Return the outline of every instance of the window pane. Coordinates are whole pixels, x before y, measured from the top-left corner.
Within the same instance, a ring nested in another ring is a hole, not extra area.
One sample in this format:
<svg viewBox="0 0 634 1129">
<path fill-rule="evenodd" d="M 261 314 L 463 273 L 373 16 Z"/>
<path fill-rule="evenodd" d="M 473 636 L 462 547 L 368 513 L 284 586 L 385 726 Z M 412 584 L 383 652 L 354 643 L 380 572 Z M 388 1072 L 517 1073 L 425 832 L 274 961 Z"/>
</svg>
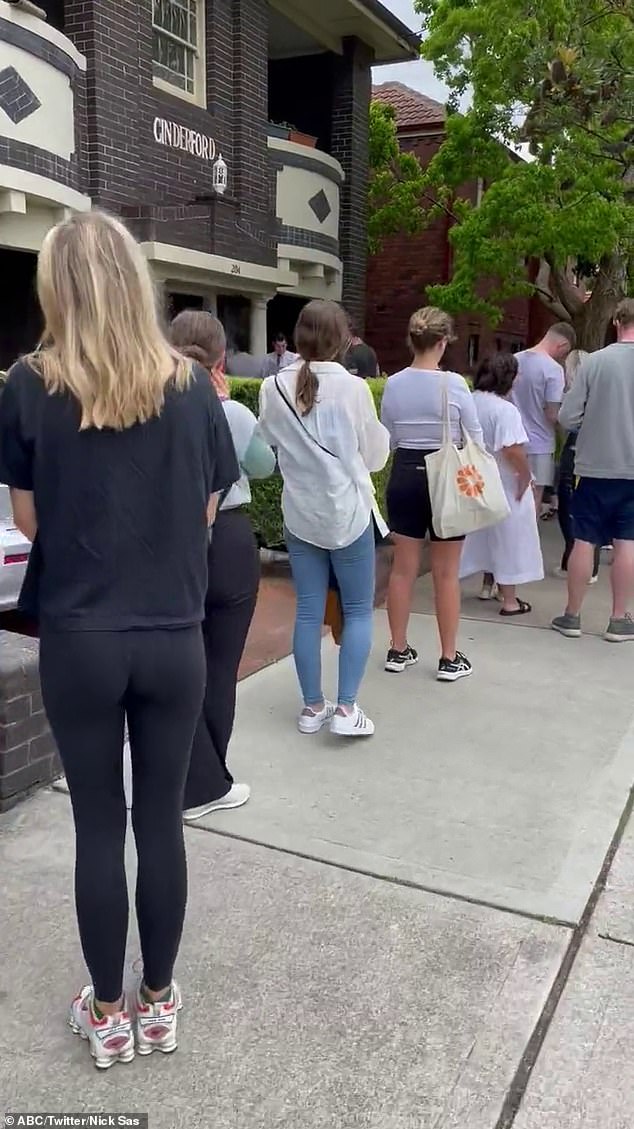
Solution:
<svg viewBox="0 0 634 1129">
<path fill-rule="evenodd" d="M 197 22 L 199 0 L 154 0 L 153 64 L 155 77 L 191 94 L 195 94 L 198 31 Z"/>
<path fill-rule="evenodd" d="M 154 0 L 154 22 L 156 26 L 189 43 L 196 45 L 196 26 L 197 0 Z"/>
</svg>

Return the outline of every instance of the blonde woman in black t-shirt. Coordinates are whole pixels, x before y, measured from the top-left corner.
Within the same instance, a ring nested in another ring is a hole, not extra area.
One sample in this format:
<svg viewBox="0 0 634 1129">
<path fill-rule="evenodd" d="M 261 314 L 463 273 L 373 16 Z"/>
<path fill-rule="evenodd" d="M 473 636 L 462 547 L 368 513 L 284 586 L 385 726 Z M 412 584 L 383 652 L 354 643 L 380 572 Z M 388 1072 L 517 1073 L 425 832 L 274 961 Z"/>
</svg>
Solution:
<svg viewBox="0 0 634 1129">
<path fill-rule="evenodd" d="M 16 525 L 33 543 L 23 599 L 39 620 L 42 695 L 70 789 L 76 833 L 75 893 L 80 937 L 92 983 L 81 990 L 71 1006 L 70 1027 L 87 1039 L 98 1069 L 142 1054 L 174 1051 L 181 993 L 173 978 L 186 904 L 186 868 L 181 804 L 191 745 L 203 699 L 205 662 L 201 631 L 207 578 L 208 521 L 213 518 L 218 495 L 240 475 L 221 404 L 206 375 L 173 350 L 160 329 L 149 271 L 139 247 L 121 223 L 99 212 L 73 216 L 46 235 L 38 265 L 38 290 L 45 321 L 43 348 L 14 367 L 5 385 L 0 414 L 0 474 L 10 488 Z M 122 983 L 128 924 L 128 906 L 124 854 L 127 818 L 122 769 L 124 726 L 128 724 L 133 776 L 132 822 L 138 855 L 136 905 L 144 968 L 142 981 L 127 1002 Z"/>
</svg>

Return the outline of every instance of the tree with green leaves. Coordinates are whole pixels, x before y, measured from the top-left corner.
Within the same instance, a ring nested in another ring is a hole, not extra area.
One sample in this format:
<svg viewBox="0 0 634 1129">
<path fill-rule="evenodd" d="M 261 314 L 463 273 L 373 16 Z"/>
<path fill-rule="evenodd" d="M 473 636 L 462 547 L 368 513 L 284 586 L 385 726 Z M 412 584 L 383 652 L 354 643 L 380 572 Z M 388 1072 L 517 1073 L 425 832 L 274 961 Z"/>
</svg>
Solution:
<svg viewBox="0 0 634 1129">
<path fill-rule="evenodd" d="M 370 163 L 368 232 L 368 245 L 371 253 L 376 253 L 387 236 L 403 232 L 413 234 L 422 230 L 425 220 L 424 200 L 425 196 L 425 174 L 415 155 L 401 151 L 398 140 L 395 111 L 389 104 L 378 102 L 371 102 L 369 139 Z"/>
<path fill-rule="evenodd" d="M 435 287 L 431 299 L 455 312 L 470 310 L 499 321 L 503 301 L 516 294 L 536 292 L 553 314 L 575 326 L 581 348 L 593 349 L 602 345 L 617 301 L 632 290 L 634 263 L 634 3 L 630 0 L 414 0 L 424 23 L 423 53 L 451 90 L 446 139 L 427 170 L 426 189 L 453 212 L 454 273 L 449 284 Z M 480 177 L 486 187 L 479 207 L 460 197 L 461 185 Z M 465 93 L 471 96 L 471 109 L 460 115 L 457 108 Z M 527 283 L 527 268 L 538 262 L 536 276 Z M 522 145 L 529 149 L 528 159 L 515 156 Z"/>
</svg>

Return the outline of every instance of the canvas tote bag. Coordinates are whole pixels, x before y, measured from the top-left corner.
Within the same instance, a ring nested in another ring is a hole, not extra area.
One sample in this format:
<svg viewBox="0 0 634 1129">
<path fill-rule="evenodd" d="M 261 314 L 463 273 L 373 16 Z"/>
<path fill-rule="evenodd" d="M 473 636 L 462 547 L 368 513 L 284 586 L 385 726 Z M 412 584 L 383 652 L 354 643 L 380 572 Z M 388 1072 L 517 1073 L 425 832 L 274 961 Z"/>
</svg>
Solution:
<svg viewBox="0 0 634 1129">
<path fill-rule="evenodd" d="M 474 442 L 461 424 L 464 445 L 460 450 L 452 441 L 448 386 L 446 375 L 443 379 L 442 399 L 443 403 L 443 444 L 439 450 L 426 456 L 426 464 L 432 511 L 433 528 L 437 536 L 444 539 L 464 536 L 470 533 L 490 527 L 502 521 L 511 513 L 495 458 Z"/>
</svg>

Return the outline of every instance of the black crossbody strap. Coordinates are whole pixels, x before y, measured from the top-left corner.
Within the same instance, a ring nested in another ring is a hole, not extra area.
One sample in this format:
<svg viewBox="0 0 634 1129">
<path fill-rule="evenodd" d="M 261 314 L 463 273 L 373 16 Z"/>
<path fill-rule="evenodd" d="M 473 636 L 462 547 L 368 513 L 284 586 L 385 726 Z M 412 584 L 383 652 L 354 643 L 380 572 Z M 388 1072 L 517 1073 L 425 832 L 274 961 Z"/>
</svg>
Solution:
<svg viewBox="0 0 634 1129">
<path fill-rule="evenodd" d="M 322 445 L 308 429 L 294 406 L 285 394 L 279 382 L 277 374 L 274 379 L 276 388 L 280 396 L 305 433 L 319 449 L 333 458 L 337 458 L 337 456 L 327 448 Z"/>
<path fill-rule="evenodd" d="M 300 416 L 283 391 L 278 381 L 278 377 L 275 375 L 275 384 L 279 394 L 289 410 L 295 417 L 304 431 L 317 447 L 333 458 L 337 459 L 336 455 L 321 444 L 308 430 Z M 373 508 L 371 516 L 373 527 L 375 546 L 390 545 L 391 541 L 390 535 L 384 538 L 379 531 L 376 516 Z"/>
</svg>

